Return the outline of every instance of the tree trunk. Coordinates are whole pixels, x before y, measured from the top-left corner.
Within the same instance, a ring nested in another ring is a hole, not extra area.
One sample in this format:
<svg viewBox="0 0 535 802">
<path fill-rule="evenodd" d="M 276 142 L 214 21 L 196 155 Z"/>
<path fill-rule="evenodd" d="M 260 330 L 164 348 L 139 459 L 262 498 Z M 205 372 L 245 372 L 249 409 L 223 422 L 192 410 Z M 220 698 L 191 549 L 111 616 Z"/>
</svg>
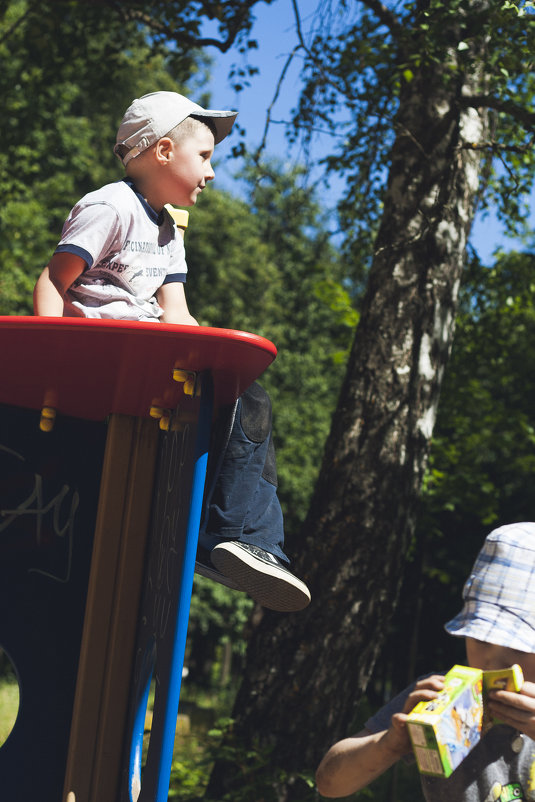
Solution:
<svg viewBox="0 0 535 802">
<path fill-rule="evenodd" d="M 221 761 L 214 769 L 207 799 L 246 799 L 250 802 L 301 800 L 308 798 L 300 774 L 312 774 L 325 749 L 338 738 L 348 735 L 358 701 L 366 687 L 396 602 L 435 420 L 441 382 L 452 341 L 459 285 L 478 187 L 479 153 L 462 146 L 484 139 L 487 118 L 457 104 L 463 87 L 447 85 L 439 66 L 434 74 L 418 75 L 406 87 L 400 103 L 384 210 L 362 313 L 311 508 L 303 529 L 302 550 L 293 568 L 311 587 L 313 603 L 303 612 L 286 616 L 265 612 L 250 641 L 243 683 L 235 701 L 233 739 L 271 751 L 266 776 L 255 786 L 242 767 Z M 475 90 L 465 82 L 465 92 Z"/>
</svg>

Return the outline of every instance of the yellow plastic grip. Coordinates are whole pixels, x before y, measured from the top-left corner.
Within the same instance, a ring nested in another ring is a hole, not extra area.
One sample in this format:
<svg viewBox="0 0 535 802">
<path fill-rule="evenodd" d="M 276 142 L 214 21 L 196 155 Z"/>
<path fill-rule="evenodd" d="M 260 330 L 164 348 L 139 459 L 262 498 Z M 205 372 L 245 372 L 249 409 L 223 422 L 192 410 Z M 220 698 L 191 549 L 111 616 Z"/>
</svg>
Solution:
<svg viewBox="0 0 535 802">
<path fill-rule="evenodd" d="M 185 230 L 188 226 L 189 218 L 189 212 L 185 210 L 181 209 L 176 209 L 170 204 L 165 204 L 164 208 L 166 209 L 176 225 L 176 226 Z"/>
<path fill-rule="evenodd" d="M 196 397 L 200 396 L 200 386 L 197 382 L 197 374 L 193 371 L 189 371 L 175 367 L 172 374 L 173 380 L 177 382 L 183 383 L 183 391 L 185 395 Z"/>
</svg>

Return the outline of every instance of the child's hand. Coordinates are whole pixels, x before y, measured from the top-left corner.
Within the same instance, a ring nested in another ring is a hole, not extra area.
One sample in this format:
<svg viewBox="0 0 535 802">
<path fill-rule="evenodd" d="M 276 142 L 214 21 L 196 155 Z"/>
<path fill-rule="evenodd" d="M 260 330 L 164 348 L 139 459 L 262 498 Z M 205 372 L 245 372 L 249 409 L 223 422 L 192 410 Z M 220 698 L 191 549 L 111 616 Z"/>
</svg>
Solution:
<svg viewBox="0 0 535 802">
<path fill-rule="evenodd" d="M 510 692 L 501 690 L 489 692 L 489 707 L 492 714 L 502 722 L 511 726 L 535 740 L 535 683 L 525 681 L 519 692 Z"/>
<path fill-rule="evenodd" d="M 411 748 L 411 744 L 406 725 L 408 715 L 419 701 L 429 701 L 437 697 L 440 692 L 444 687 L 444 675 L 432 675 L 417 682 L 414 688 L 407 698 L 402 712 L 394 714 L 392 717 L 390 730 L 388 731 L 387 738 L 390 748 L 403 754 L 410 752 Z"/>
</svg>

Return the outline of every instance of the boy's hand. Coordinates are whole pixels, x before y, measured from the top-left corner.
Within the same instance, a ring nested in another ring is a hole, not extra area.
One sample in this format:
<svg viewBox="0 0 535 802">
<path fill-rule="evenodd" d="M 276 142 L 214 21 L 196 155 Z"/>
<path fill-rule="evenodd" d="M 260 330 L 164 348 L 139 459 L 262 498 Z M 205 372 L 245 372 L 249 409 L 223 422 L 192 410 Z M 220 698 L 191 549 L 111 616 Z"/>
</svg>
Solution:
<svg viewBox="0 0 535 802">
<path fill-rule="evenodd" d="M 408 715 L 419 701 L 429 701 L 437 697 L 440 692 L 444 687 L 444 675 L 432 675 L 417 682 L 414 688 L 407 698 L 402 712 L 394 714 L 391 721 L 391 726 L 385 737 L 385 744 L 387 743 L 389 748 L 401 754 L 405 754 L 411 751 L 411 743 L 406 724 Z"/>
<path fill-rule="evenodd" d="M 489 692 L 489 707 L 492 714 L 502 722 L 511 726 L 535 740 L 535 683 L 525 681 L 519 692 L 511 692 L 500 690 Z"/>
<path fill-rule="evenodd" d="M 157 300 L 163 311 L 160 321 L 164 323 L 183 325 L 190 325 L 199 326 L 198 322 L 190 315 L 185 297 L 184 284 L 180 282 L 175 282 L 161 286 L 156 294 Z"/>
</svg>

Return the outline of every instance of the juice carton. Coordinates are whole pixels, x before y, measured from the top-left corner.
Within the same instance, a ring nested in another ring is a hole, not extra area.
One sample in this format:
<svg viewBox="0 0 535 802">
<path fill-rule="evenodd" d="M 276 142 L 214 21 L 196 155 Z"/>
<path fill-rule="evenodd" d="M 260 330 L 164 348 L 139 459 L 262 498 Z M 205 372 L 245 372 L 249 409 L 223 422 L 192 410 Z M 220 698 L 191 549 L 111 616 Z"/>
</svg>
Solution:
<svg viewBox="0 0 535 802">
<path fill-rule="evenodd" d="M 524 681 L 522 669 L 517 663 L 511 667 L 506 669 L 483 671 L 483 691 L 484 709 L 483 734 L 495 724 L 501 723 L 499 720 L 491 716 L 485 708 L 486 700 L 488 691 L 493 690 L 504 690 L 512 692 L 519 692 L 522 686 Z"/>
<path fill-rule="evenodd" d="M 481 737 L 483 715 L 482 670 L 456 665 L 445 676 L 445 687 L 435 699 L 419 702 L 409 715 L 407 725 L 419 771 L 423 774 L 448 777 L 478 742 Z"/>
</svg>

